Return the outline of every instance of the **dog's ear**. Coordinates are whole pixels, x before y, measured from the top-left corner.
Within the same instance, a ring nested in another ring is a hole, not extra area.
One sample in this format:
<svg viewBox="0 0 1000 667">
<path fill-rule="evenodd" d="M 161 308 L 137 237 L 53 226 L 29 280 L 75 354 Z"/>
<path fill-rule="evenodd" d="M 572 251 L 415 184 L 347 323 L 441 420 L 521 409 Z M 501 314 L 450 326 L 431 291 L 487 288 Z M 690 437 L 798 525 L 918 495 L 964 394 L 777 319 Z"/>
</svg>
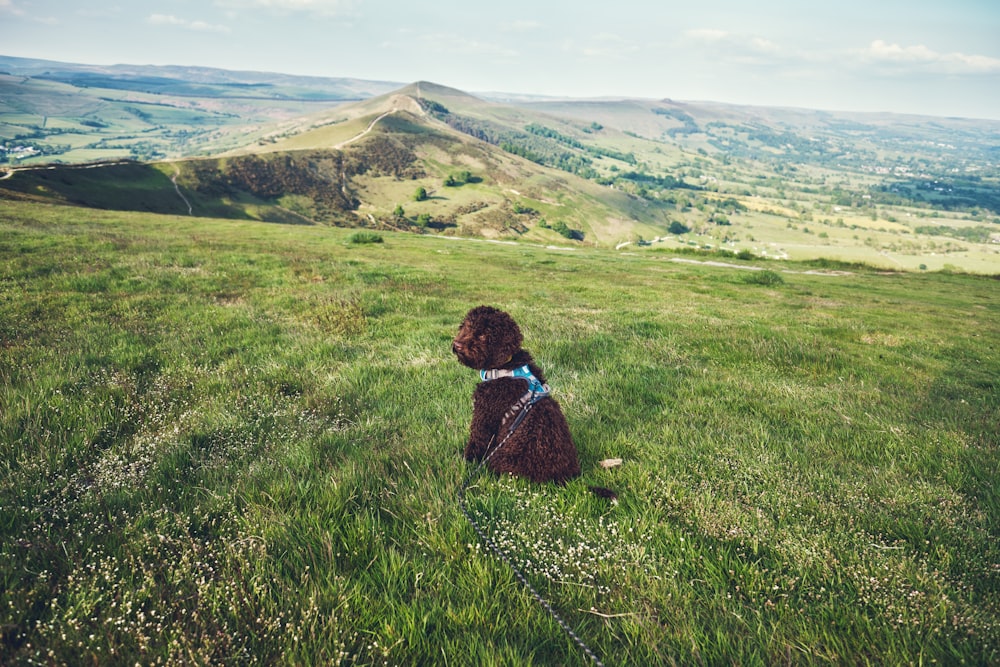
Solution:
<svg viewBox="0 0 1000 667">
<path fill-rule="evenodd" d="M 491 359 L 491 367 L 500 367 L 507 363 L 514 354 L 520 350 L 523 340 L 521 332 L 517 324 L 509 314 L 501 310 L 493 309 L 488 318 L 487 334 Z"/>
</svg>

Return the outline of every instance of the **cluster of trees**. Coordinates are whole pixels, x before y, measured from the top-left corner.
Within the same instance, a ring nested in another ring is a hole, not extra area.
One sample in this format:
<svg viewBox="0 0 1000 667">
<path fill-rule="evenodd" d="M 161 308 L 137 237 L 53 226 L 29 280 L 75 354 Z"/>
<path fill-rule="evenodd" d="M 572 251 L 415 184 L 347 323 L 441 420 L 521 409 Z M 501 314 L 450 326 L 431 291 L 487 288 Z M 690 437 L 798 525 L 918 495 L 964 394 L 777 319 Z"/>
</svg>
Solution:
<svg viewBox="0 0 1000 667">
<path fill-rule="evenodd" d="M 590 179 L 597 179 L 600 175 L 593 165 L 593 157 L 607 157 L 635 165 L 639 163 L 634 154 L 586 145 L 575 139 L 550 128 L 534 123 L 526 126 L 526 132 L 520 132 L 492 122 L 465 117 L 457 114 L 448 114 L 440 118 L 454 129 L 496 146 L 509 153 L 522 157 L 538 164 L 552 167 Z M 604 129 L 601 125 L 593 122 L 591 129 Z"/>
<path fill-rule="evenodd" d="M 160 150 L 158 146 L 151 142 L 144 141 L 133 144 L 129 149 L 131 158 L 141 162 L 147 162 L 166 158 L 166 154 Z"/>
<path fill-rule="evenodd" d="M 408 218 L 402 204 L 397 204 L 393 212 L 392 216 L 395 222 L 399 223 L 412 224 L 416 225 L 419 229 L 425 229 L 430 226 L 434 225 L 432 217 L 429 213 L 424 213 L 418 214 L 412 221 Z"/>
<path fill-rule="evenodd" d="M 538 164 L 555 168 L 589 179 L 597 179 L 600 175 L 593 166 L 593 160 L 583 155 L 566 151 L 554 153 L 538 153 L 524 145 L 505 142 L 500 145 L 501 149 L 509 153 L 520 156 Z"/>
<path fill-rule="evenodd" d="M 902 179 L 871 188 L 870 195 L 876 202 L 888 204 L 919 203 L 931 204 L 935 207 L 953 211 L 974 211 L 980 208 L 990 211 L 996 215 L 1000 215 L 1000 189 L 995 178 L 988 180 L 976 175 L 950 175 L 931 178 L 918 178 Z"/>
<path fill-rule="evenodd" d="M 985 226 L 967 227 L 962 228 L 943 226 L 928 225 L 915 227 L 914 231 L 919 234 L 935 236 L 944 236 L 961 239 L 973 243 L 986 243 L 990 242 L 992 235 L 1000 233 L 997 229 Z"/>
<path fill-rule="evenodd" d="M 539 227 L 553 230 L 565 238 L 572 240 L 583 240 L 585 236 L 583 232 L 579 230 L 572 229 L 562 220 L 550 225 L 544 219 L 539 222 Z"/>
<path fill-rule="evenodd" d="M 479 176 L 474 176 L 469 170 L 463 170 L 449 174 L 444 181 L 444 185 L 447 187 L 458 187 L 468 183 L 476 183 L 482 180 Z"/>
<path fill-rule="evenodd" d="M 619 173 L 617 178 L 631 181 L 648 186 L 656 187 L 662 189 L 676 189 L 680 188 L 695 189 L 700 189 L 695 186 L 689 185 L 671 175 L 657 176 L 645 173 L 631 171 Z"/>
<path fill-rule="evenodd" d="M 424 98 L 419 98 L 418 102 L 423 110 L 437 116 L 444 116 L 450 114 L 450 111 L 443 105 L 435 101 Z"/>
<path fill-rule="evenodd" d="M 586 145 L 575 139 L 550 128 L 537 124 L 531 123 L 524 128 L 533 135 L 555 140 L 559 143 L 584 152 L 595 157 L 606 157 L 625 162 L 632 165 L 637 165 L 637 160 L 634 154 L 630 152 L 626 153 L 605 148 Z M 604 128 L 598 124 L 594 123 L 591 127 Z"/>
<path fill-rule="evenodd" d="M 538 124 L 533 123 L 525 126 L 525 130 L 534 135 L 553 139 L 565 145 L 582 150 L 587 150 L 586 146 L 577 140 L 562 134 L 557 131 Z"/>
<path fill-rule="evenodd" d="M 517 144 L 510 142 L 504 142 L 498 145 L 503 151 L 522 157 L 538 164 L 545 164 L 545 159 L 542 155 L 531 150 L 521 144 Z"/>
<path fill-rule="evenodd" d="M 672 128 L 665 133 L 672 137 L 682 134 L 694 134 L 702 131 L 694 120 L 692 116 L 678 109 L 674 109 L 659 107 L 652 108 L 654 114 L 660 115 L 672 118 L 681 122 L 683 127 L 677 128 Z"/>
</svg>

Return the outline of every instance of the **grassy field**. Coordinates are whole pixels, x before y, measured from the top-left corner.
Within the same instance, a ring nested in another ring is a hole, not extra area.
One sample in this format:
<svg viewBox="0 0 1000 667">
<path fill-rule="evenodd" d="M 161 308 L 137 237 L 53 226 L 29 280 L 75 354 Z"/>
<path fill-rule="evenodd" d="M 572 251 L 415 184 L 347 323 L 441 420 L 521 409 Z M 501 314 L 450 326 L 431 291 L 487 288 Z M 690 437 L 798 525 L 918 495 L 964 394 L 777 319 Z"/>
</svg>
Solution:
<svg viewBox="0 0 1000 667">
<path fill-rule="evenodd" d="M 1000 500 L 997 414 L 1000 410 L 1000 295 L 995 278 L 939 273 L 823 272 L 819 266 L 771 261 L 719 266 L 679 263 L 670 251 L 632 254 L 384 233 L 382 243 L 351 243 L 353 230 L 162 216 L 0 201 L 0 664 L 299 664 L 584 665 L 588 660 L 498 560 L 485 551 L 458 509 L 455 495 L 469 469 L 461 458 L 477 376 L 453 360 L 449 342 L 467 308 L 486 302 L 513 313 L 570 421 L 585 473 L 563 488 L 483 476 L 469 492 L 470 509 L 605 664 L 996 664 L 1000 659 Z M 585 491 L 589 483 L 615 488 L 621 501 L 613 506 Z M 598 460 L 624 458 L 622 467 L 603 471 Z"/>
</svg>

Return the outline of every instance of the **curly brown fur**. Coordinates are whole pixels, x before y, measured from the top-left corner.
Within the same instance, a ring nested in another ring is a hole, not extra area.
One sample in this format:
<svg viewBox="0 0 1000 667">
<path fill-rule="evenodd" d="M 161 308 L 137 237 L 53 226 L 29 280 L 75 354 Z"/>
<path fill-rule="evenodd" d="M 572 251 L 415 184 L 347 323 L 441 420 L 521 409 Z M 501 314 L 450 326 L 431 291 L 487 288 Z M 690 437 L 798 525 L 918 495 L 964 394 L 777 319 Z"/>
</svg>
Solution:
<svg viewBox="0 0 1000 667">
<path fill-rule="evenodd" d="M 561 483 L 580 474 L 577 452 L 566 421 L 557 402 L 550 397 L 543 398 L 533 405 L 514 432 L 507 438 L 508 424 L 504 423 L 504 416 L 527 390 L 527 382 L 522 378 L 505 377 L 479 383 L 473 395 L 473 413 L 469 440 L 464 452 L 466 460 L 481 461 L 497 443 L 504 443 L 488 461 L 487 466 L 497 474 L 508 473 L 529 478 L 535 482 L 553 481 Z M 528 352 L 521 348 L 522 336 L 519 327 L 506 312 L 487 306 L 480 306 L 468 312 L 453 342 L 452 349 L 460 363 L 474 369 L 515 369 L 527 365 L 538 380 L 544 384 L 545 377 Z"/>
</svg>

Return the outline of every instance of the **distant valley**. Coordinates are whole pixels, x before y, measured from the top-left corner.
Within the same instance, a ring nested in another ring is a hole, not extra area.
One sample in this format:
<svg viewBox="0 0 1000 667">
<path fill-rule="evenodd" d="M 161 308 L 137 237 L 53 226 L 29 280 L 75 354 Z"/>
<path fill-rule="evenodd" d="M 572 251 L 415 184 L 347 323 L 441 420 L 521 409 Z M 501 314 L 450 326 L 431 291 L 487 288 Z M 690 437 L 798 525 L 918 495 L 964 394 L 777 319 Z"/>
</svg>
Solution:
<svg viewBox="0 0 1000 667">
<path fill-rule="evenodd" d="M 476 96 L 433 83 L 400 84 L 189 68 L 97 67 L 0 57 L 0 198 L 171 214 L 259 220 L 278 223 L 353 226 L 566 245 L 602 245 L 630 252 L 670 251 L 870 265 L 899 270 L 954 270 L 1000 274 L 1000 121 L 765 108 L 667 100 L 566 100 Z"/>
</svg>

